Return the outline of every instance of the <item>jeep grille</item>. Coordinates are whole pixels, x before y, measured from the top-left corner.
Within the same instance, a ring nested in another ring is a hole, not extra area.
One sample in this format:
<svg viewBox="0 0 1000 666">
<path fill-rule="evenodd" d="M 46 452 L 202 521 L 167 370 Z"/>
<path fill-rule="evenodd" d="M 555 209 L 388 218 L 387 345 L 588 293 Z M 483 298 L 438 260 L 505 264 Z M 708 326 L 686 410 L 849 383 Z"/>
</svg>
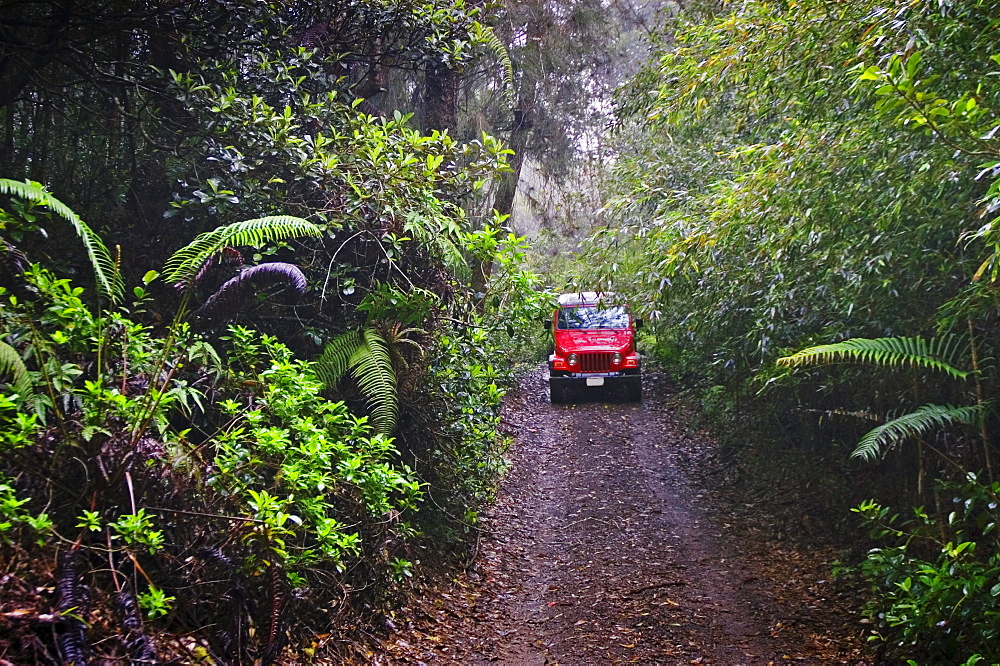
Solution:
<svg viewBox="0 0 1000 666">
<path fill-rule="evenodd" d="M 579 354 L 580 365 L 579 371 L 584 373 L 601 372 L 609 372 L 611 368 L 612 353 L 598 352 L 600 353 L 583 353 Z"/>
</svg>

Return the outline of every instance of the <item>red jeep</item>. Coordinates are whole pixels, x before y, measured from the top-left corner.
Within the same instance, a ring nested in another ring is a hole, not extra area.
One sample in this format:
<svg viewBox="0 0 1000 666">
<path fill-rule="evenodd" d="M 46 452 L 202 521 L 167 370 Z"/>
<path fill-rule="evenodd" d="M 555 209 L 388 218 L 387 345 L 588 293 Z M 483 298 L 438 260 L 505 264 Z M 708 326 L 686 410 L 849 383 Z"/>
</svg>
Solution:
<svg viewBox="0 0 1000 666">
<path fill-rule="evenodd" d="M 642 323 L 634 320 L 627 306 L 618 302 L 613 294 L 605 292 L 583 292 L 561 295 L 558 299 L 558 306 L 549 325 L 553 332 L 553 346 L 549 361 L 551 403 L 568 402 L 575 388 L 599 387 L 622 388 L 629 401 L 641 401 L 641 359 L 635 348 L 635 328 Z"/>
</svg>

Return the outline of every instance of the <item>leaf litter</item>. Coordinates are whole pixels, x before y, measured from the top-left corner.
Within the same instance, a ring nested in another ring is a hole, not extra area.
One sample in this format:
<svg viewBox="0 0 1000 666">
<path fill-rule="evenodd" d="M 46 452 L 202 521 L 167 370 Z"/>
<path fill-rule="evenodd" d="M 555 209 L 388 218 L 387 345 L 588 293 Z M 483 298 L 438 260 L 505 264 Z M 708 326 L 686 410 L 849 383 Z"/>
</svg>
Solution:
<svg viewBox="0 0 1000 666">
<path fill-rule="evenodd" d="M 791 543 L 772 528 L 776 521 L 760 497 L 741 497 L 730 488 L 713 487 L 713 440 L 685 426 L 668 382 L 659 375 L 646 376 L 646 398 L 643 404 L 592 402 L 561 406 L 549 405 L 543 370 L 525 377 L 519 391 L 509 396 L 505 420 L 517 440 L 511 451 L 511 467 L 494 504 L 483 516 L 477 555 L 467 568 L 421 590 L 395 631 L 382 644 L 379 664 L 717 664 L 726 666 L 788 663 L 865 665 L 873 662 L 859 614 L 857 591 L 831 582 L 830 571 L 839 553 L 829 544 Z"/>
</svg>

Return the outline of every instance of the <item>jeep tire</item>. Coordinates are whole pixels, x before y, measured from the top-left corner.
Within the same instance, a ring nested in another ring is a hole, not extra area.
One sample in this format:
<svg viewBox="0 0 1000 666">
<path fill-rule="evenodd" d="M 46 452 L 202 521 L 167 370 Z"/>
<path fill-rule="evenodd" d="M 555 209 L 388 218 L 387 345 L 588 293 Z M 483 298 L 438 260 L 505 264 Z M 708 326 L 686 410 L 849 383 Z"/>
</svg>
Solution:
<svg viewBox="0 0 1000 666">
<path fill-rule="evenodd" d="M 563 383 L 550 381 L 550 396 L 551 404 L 563 404 L 568 402 L 568 387 Z"/>
<path fill-rule="evenodd" d="M 641 375 L 636 375 L 634 376 L 630 376 L 626 384 L 626 396 L 628 401 L 633 402 L 642 402 L 642 390 Z"/>
</svg>

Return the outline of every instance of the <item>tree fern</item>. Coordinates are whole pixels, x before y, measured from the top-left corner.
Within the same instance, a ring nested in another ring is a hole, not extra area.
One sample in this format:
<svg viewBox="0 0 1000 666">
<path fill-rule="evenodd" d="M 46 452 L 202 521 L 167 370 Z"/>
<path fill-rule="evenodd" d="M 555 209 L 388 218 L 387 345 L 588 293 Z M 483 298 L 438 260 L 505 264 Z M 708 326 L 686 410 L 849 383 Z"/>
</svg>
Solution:
<svg viewBox="0 0 1000 666">
<path fill-rule="evenodd" d="M 316 359 L 316 368 L 317 376 L 330 388 L 335 387 L 346 374 L 350 367 L 350 360 L 357 348 L 361 343 L 361 329 L 343 333 L 326 344 L 323 353 Z"/>
<path fill-rule="evenodd" d="M 947 405 L 926 404 L 911 412 L 879 426 L 862 437 L 851 456 L 868 460 L 873 460 L 880 456 L 882 452 L 906 440 L 926 433 L 935 428 L 958 423 L 970 424 L 975 422 L 982 412 L 982 405 L 964 406 L 958 407 Z"/>
<path fill-rule="evenodd" d="M 384 329 L 384 337 L 392 359 L 404 369 L 408 368 L 409 364 L 403 354 L 399 351 L 402 345 L 408 345 L 414 349 L 418 355 L 423 356 L 425 350 L 421 344 L 410 336 L 417 335 L 427 335 L 426 330 L 418 327 L 406 327 L 398 321 L 388 325 Z"/>
<path fill-rule="evenodd" d="M 969 373 L 953 366 L 960 339 L 951 335 L 927 340 L 919 337 L 869 338 L 855 338 L 836 343 L 811 347 L 779 359 L 777 363 L 784 366 L 795 367 L 832 363 L 840 361 L 850 361 L 887 367 L 902 366 L 921 367 L 939 371 L 958 379 L 965 379 Z"/>
<path fill-rule="evenodd" d="M 33 392 L 32 382 L 26 366 L 15 348 L 8 344 L 0 341 L 0 376 L 7 374 L 13 377 L 13 383 L 24 404 L 28 404 L 28 398 Z"/>
<path fill-rule="evenodd" d="M 94 272 L 98 290 L 112 301 L 118 301 L 124 290 L 123 281 L 115 261 L 99 236 L 71 209 L 53 196 L 40 185 L 32 182 L 20 182 L 7 179 L 0 179 L 0 193 L 13 196 L 45 206 L 71 224 L 83 243 Z"/>
<path fill-rule="evenodd" d="M 359 346 L 351 360 L 353 373 L 363 394 L 366 396 L 373 420 L 380 432 L 391 434 L 395 427 L 397 408 L 396 383 L 388 347 L 384 339 L 374 329 L 366 328 L 363 333 L 363 344 Z"/>
<path fill-rule="evenodd" d="M 257 246 L 269 241 L 277 241 L 300 236 L 320 236 L 322 232 L 320 227 L 306 220 L 292 216 L 270 216 L 230 224 L 199 235 L 188 245 L 174 253 L 167 261 L 164 267 L 164 279 L 169 283 L 178 283 L 186 286 L 207 260 L 227 246 L 235 246 L 244 245 Z"/>
<path fill-rule="evenodd" d="M 367 402 L 374 425 L 379 432 L 389 435 L 395 428 L 397 409 L 396 379 L 392 364 L 388 346 L 384 338 L 371 327 L 360 330 L 346 332 L 327 344 L 322 355 L 317 359 L 316 366 L 317 375 L 329 387 L 335 386 L 348 372 L 352 374 Z"/>
</svg>

